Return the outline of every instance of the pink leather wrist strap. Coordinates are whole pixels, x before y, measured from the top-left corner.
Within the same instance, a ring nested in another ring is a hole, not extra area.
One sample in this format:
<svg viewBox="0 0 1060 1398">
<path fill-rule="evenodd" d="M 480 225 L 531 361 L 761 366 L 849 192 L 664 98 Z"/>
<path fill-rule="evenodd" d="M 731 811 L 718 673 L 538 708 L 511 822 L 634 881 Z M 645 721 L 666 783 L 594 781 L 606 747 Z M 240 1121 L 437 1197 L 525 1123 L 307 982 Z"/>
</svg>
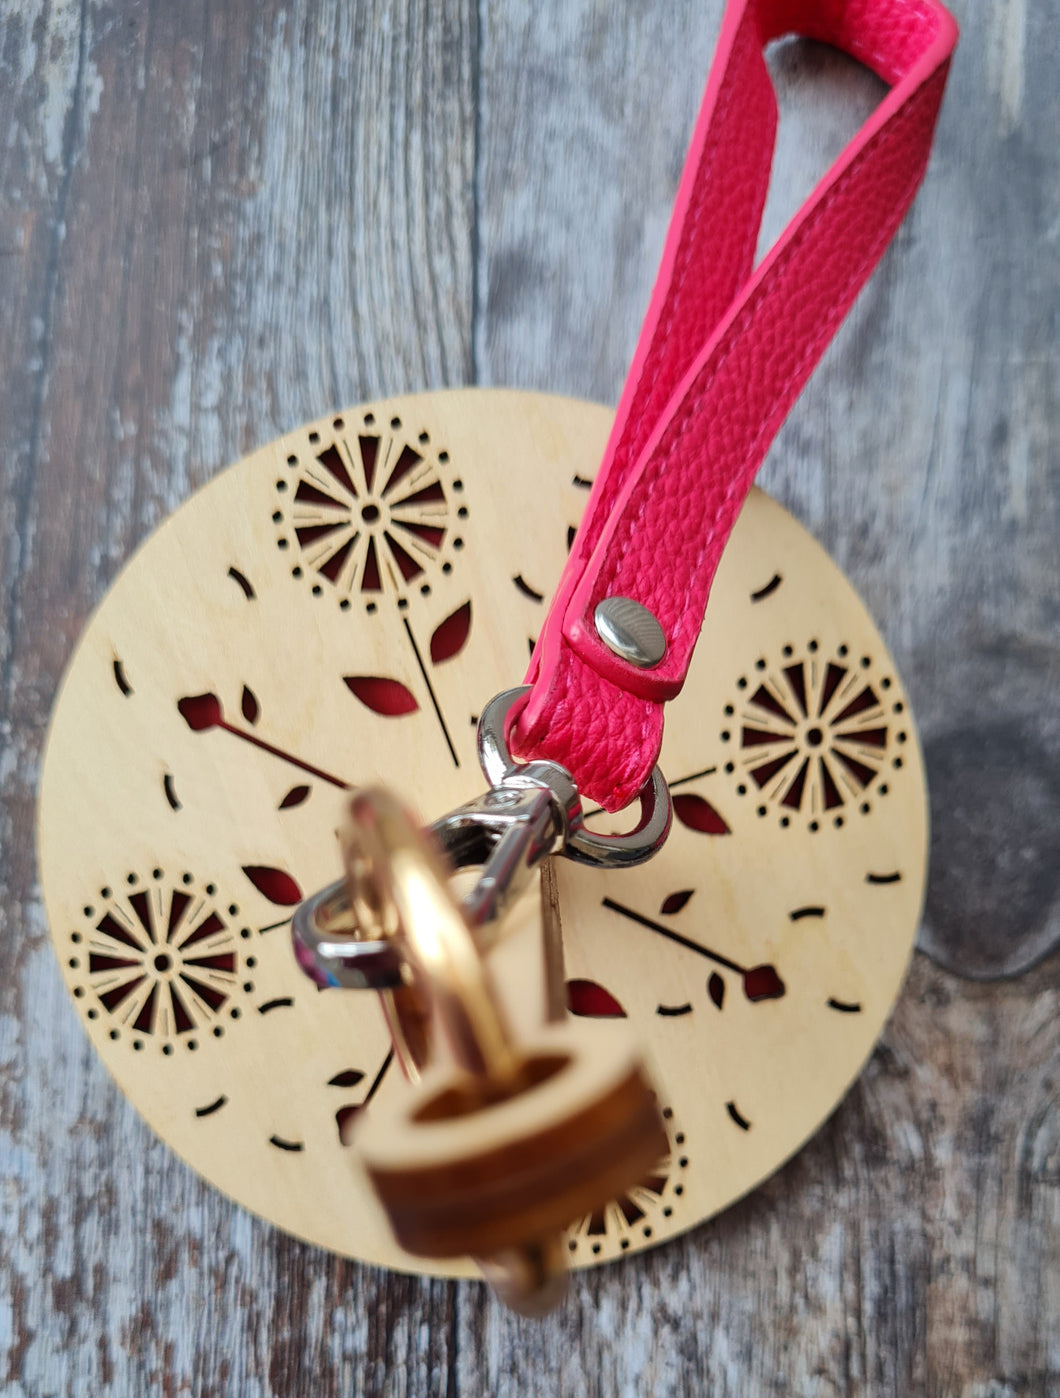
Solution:
<svg viewBox="0 0 1060 1398">
<path fill-rule="evenodd" d="M 937 0 L 730 0 L 675 205 L 657 282 L 600 471 L 526 679 L 533 688 L 509 738 L 519 758 L 552 758 L 572 772 L 583 794 L 614 811 L 629 803 L 648 779 L 662 743 L 662 704 L 681 690 L 721 553 L 750 485 L 780 425 L 906 213 L 923 176 L 957 31 L 953 19 Z M 774 147 L 778 108 L 762 52 L 767 43 L 791 32 L 833 44 L 873 69 L 892 89 L 756 269 L 753 262 Z M 608 650 L 598 635 L 593 617 L 598 602 L 616 596 L 632 598 L 658 618 L 666 638 L 666 654 L 656 666 L 641 669 Z"/>
</svg>

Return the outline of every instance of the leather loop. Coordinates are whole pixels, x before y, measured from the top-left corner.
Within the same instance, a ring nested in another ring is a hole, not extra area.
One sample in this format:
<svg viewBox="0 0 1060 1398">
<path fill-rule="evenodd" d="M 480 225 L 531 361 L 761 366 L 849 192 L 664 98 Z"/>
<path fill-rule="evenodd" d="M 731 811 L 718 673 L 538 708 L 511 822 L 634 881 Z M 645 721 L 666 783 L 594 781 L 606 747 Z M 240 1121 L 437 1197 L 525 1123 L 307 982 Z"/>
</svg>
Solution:
<svg viewBox="0 0 1060 1398">
<path fill-rule="evenodd" d="M 581 791 L 611 811 L 626 806 L 643 786 L 659 756 L 663 706 L 683 685 L 721 553 L 755 474 L 787 413 L 896 231 L 923 177 L 957 31 L 953 19 L 937 0 L 730 0 L 676 200 L 657 281 L 600 470 L 528 673 L 531 694 L 511 738 L 520 758 L 548 758 L 571 770 Z M 777 103 L 762 51 L 768 43 L 791 32 L 832 44 L 872 68 L 892 88 L 758 266 L 752 264 L 775 144 Z M 607 596 L 632 597 L 659 618 L 668 647 L 660 665 L 640 670 L 605 647 L 594 629 L 594 607 Z"/>
</svg>

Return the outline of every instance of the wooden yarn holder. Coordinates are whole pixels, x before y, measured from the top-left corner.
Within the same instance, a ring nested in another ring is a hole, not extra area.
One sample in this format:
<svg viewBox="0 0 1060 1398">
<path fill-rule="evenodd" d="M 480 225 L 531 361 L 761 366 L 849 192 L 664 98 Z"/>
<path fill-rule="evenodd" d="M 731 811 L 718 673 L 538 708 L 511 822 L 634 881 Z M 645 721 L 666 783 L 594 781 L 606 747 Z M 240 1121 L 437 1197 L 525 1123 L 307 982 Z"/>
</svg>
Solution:
<svg viewBox="0 0 1060 1398">
<path fill-rule="evenodd" d="M 497 390 L 453 390 L 364 405 L 306 427 L 243 458 L 188 501 L 136 553 L 91 621 L 62 685 L 47 746 L 40 804 L 40 858 L 45 901 L 59 961 L 92 1043 L 143 1117 L 195 1170 L 249 1209 L 307 1241 L 372 1263 L 449 1275 L 473 1275 L 467 1259 L 421 1263 L 396 1247 L 346 1138 L 365 1105 L 403 1092 L 375 996 L 314 989 L 294 963 L 288 921 L 298 900 L 339 875 L 336 830 L 348 785 L 387 784 L 430 820 L 486 787 L 474 755 L 474 721 L 488 698 L 520 681 L 611 425 L 608 409 L 557 397 Z M 555 859 L 549 888 L 562 928 L 569 1009 L 585 1019 L 627 1018 L 645 1051 L 662 1103 L 670 1148 L 639 1185 L 568 1232 L 571 1265 L 591 1265 L 651 1246 L 708 1218 L 776 1170 L 828 1117 L 869 1055 L 904 976 L 919 918 L 926 868 L 926 793 L 917 735 L 892 660 L 852 587 L 810 535 L 777 503 L 753 491 L 727 547 L 686 689 L 670 707 L 661 764 L 675 798 L 675 829 L 660 856 L 638 870 L 604 874 Z M 540 1015 L 545 982 L 528 970 L 532 917 L 491 955 L 517 1014 Z"/>
</svg>

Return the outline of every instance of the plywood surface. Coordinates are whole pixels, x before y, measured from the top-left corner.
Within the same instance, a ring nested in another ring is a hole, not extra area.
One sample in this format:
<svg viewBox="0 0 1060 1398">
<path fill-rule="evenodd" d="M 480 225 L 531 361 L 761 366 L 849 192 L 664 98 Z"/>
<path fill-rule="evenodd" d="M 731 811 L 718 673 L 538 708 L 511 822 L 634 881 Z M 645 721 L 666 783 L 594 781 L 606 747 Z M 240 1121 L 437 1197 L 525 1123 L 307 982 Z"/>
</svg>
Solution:
<svg viewBox="0 0 1060 1398">
<path fill-rule="evenodd" d="M 632 1263 L 594 1273 L 562 1314 L 536 1330 L 503 1314 L 474 1283 L 419 1282 L 339 1260 L 260 1225 L 205 1186 L 151 1136 L 113 1087 L 71 1010 L 46 933 L 34 861 L 33 815 L 44 726 L 61 672 L 91 610 L 135 545 L 193 488 L 234 458 L 332 407 L 398 391 L 474 382 L 509 383 L 614 402 L 630 355 L 719 19 L 721 5 L 560 3 L 191 6 L 81 2 L 0 6 L 0 456 L 2 972 L 0 976 L 1 1382 L 9 1393 L 530 1393 L 1052 1394 L 1060 1383 L 1056 957 L 1007 982 L 970 983 L 920 955 L 882 1042 L 854 1091 L 816 1139 L 775 1180 L 704 1228 Z M 779 439 L 763 479 L 830 548 L 864 594 L 912 692 L 933 784 L 934 862 L 924 940 L 944 962 L 981 974 L 1019 970 L 1049 948 L 1057 930 L 1058 729 L 1057 388 L 1056 6 L 991 0 L 955 6 L 964 31 L 928 183 L 910 221 Z M 875 83 L 821 50 L 797 48 L 775 60 L 786 123 L 776 190 L 789 206 L 876 97 Z"/>
<path fill-rule="evenodd" d="M 54 945 L 78 1014 L 110 1071 L 152 1128 L 207 1180 L 285 1231 L 348 1256 L 417 1271 L 415 1260 L 395 1247 L 347 1142 L 358 1115 L 411 1111 L 375 995 L 319 990 L 300 972 L 291 943 L 292 907 L 341 870 L 337 838 L 351 787 L 386 783 L 426 819 L 481 795 L 475 712 L 522 673 L 612 425 L 609 409 L 556 395 L 478 388 L 396 397 L 343 409 L 272 442 L 220 474 L 167 520 L 122 572 L 79 643 L 52 716 L 39 794 L 39 869 Z M 731 534 L 684 690 L 669 707 L 660 767 L 672 791 L 674 826 L 662 850 L 642 869 L 605 871 L 558 860 L 553 879 L 565 966 L 557 989 L 573 1013 L 564 1031 L 588 1065 L 606 1061 L 614 1032 L 645 1056 L 666 1122 L 667 1146 L 619 1191 L 572 1215 L 564 1250 L 574 1266 L 595 1266 L 660 1244 L 722 1210 L 785 1162 L 831 1113 L 869 1055 L 903 982 L 924 898 L 927 805 L 920 748 L 901 679 L 861 603 L 823 550 L 786 510 L 755 489 Z M 529 890 L 530 924 L 490 957 L 520 1044 L 532 1044 L 544 1027 L 539 891 Z M 604 993 L 616 1024 L 591 1003 Z M 419 1270 L 453 1272 L 438 1259 Z"/>
</svg>

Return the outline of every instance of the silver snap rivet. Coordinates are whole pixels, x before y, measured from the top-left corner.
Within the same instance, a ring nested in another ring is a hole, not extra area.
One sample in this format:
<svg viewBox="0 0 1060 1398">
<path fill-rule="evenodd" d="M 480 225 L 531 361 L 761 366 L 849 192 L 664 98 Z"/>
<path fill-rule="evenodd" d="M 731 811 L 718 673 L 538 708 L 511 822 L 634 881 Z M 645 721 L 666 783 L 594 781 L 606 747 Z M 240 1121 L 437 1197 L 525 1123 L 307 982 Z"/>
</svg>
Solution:
<svg viewBox="0 0 1060 1398">
<path fill-rule="evenodd" d="M 658 664 L 666 654 L 667 644 L 663 628 L 651 611 L 629 597 L 611 597 L 603 600 L 596 607 L 594 617 L 597 633 L 605 645 L 616 655 L 641 668 L 649 668 Z"/>
</svg>

